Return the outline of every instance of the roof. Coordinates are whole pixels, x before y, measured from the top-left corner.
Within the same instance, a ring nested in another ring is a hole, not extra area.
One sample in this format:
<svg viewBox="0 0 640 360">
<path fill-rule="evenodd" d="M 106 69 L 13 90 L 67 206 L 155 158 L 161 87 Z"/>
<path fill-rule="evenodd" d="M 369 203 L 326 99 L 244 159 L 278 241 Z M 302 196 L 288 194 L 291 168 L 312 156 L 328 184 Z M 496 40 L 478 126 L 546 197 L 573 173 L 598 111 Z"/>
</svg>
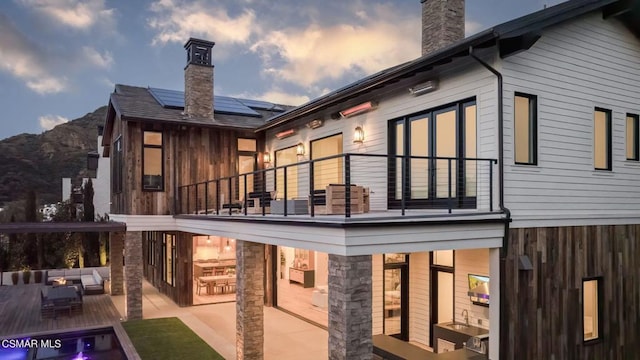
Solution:
<svg viewBox="0 0 640 360">
<path fill-rule="evenodd" d="M 269 119 L 267 123 L 261 126 L 257 131 L 266 130 L 295 119 L 315 111 L 321 110 L 375 89 L 402 78 L 411 76 L 416 73 L 430 70 L 436 66 L 450 62 L 453 58 L 469 55 L 470 49 L 487 47 L 498 45 L 502 58 L 530 48 L 539 37 L 539 33 L 546 28 L 602 8 L 604 18 L 614 17 L 621 21 L 638 37 L 640 36 L 640 0 L 571 0 L 498 25 L 456 42 L 451 45 L 408 62 L 386 69 L 324 95 L 298 107 L 288 110 Z"/>
</svg>

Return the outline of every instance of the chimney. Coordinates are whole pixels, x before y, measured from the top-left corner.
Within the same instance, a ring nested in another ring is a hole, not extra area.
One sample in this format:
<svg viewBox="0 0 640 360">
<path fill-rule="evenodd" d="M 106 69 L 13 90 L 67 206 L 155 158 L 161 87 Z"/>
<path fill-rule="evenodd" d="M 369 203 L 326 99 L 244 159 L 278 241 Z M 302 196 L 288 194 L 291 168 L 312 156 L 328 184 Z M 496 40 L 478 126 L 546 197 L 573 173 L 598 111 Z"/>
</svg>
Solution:
<svg viewBox="0 0 640 360">
<path fill-rule="evenodd" d="M 185 112 L 188 117 L 195 118 L 201 118 L 213 120 L 214 116 L 213 105 L 213 81 L 212 48 L 216 43 L 193 38 L 190 38 L 184 46 L 187 51 L 187 64 L 185 68 Z"/>
<path fill-rule="evenodd" d="M 465 0 L 420 0 L 422 4 L 422 55 L 425 55 L 445 47 L 455 42 L 464 38 L 465 28 L 465 15 L 464 17 L 465 4 Z"/>
</svg>

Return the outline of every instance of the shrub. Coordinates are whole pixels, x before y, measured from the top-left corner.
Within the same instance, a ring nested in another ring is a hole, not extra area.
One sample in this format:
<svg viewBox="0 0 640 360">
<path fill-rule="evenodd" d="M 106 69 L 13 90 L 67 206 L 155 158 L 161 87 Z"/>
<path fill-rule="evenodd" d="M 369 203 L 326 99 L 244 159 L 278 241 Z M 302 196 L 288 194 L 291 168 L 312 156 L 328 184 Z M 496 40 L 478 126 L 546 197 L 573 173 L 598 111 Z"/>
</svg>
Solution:
<svg viewBox="0 0 640 360">
<path fill-rule="evenodd" d="M 19 273 L 17 272 L 13 272 L 11 275 L 11 277 L 13 285 L 17 285 L 19 277 Z"/>
<path fill-rule="evenodd" d="M 28 284 L 30 282 L 31 272 L 30 270 L 24 270 L 23 273 L 23 282 L 24 284 Z"/>
<path fill-rule="evenodd" d="M 43 272 L 41 270 L 38 270 L 34 271 L 34 282 L 39 284 L 40 283 L 42 282 Z"/>
</svg>

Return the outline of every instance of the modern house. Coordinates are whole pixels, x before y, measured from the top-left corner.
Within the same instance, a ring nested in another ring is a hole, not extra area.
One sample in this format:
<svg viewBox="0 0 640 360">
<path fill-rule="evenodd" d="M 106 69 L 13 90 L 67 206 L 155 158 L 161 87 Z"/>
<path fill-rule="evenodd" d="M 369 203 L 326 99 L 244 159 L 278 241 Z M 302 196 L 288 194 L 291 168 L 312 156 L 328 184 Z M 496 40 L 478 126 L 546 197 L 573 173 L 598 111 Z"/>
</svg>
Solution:
<svg viewBox="0 0 640 360">
<path fill-rule="evenodd" d="M 640 5 L 639 1 L 572 0 L 496 26 L 464 39 L 464 1 L 423 1 L 423 56 L 384 70 L 297 107 L 213 95 L 212 43 L 192 38 L 186 45 L 185 92 L 117 85 L 110 99 L 102 146 L 112 165 L 112 219 L 127 223 L 127 233 L 112 235 L 112 253 L 124 248 L 127 272 L 123 286 L 122 268 L 112 267 L 112 292 L 126 289 L 128 317 L 142 317 L 142 277 L 182 306 L 219 301 L 237 301 L 237 358 L 263 358 L 263 305 L 274 306 L 328 328 L 330 359 L 349 359 L 382 356 L 400 340 L 409 346 L 430 347 L 437 353 L 462 347 L 461 336 L 477 335 L 488 340 L 489 359 L 574 359 L 635 358 L 640 317 L 640 143 Z"/>
</svg>

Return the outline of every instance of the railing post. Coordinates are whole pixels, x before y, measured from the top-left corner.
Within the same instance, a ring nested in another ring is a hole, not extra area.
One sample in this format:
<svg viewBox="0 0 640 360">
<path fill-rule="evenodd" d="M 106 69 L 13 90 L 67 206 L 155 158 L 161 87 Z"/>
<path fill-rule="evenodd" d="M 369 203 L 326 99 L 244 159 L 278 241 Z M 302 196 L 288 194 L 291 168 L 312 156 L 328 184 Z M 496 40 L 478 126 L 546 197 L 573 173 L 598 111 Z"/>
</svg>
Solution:
<svg viewBox="0 0 640 360">
<path fill-rule="evenodd" d="M 198 214 L 198 185 L 196 182 L 195 187 L 195 209 L 194 213 L 197 214 Z"/>
<path fill-rule="evenodd" d="M 187 186 L 187 194 L 186 213 L 189 214 L 190 212 L 190 186 Z"/>
<path fill-rule="evenodd" d="M 452 183 L 452 159 L 448 157 L 448 208 L 448 213 L 452 213 Z"/>
<path fill-rule="evenodd" d="M 231 178 L 228 178 L 228 200 L 229 212 L 228 210 L 229 215 L 232 215 L 232 194 L 232 185 Z"/>
<path fill-rule="evenodd" d="M 287 166 L 285 165 L 283 169 L 284 173 L 283 175 L 284 189 L 284 205 L 283 203 L 284 216 L 287 216 L 288 211 L 287 208 Z"/>
<path fill-rule="evenodd" d="M 247 214 L 247 176 L 248 175 L 244 174 L 244 190 L 243 199 L 244 203 L 243 204 L 242 203 L 244 212 L 243 210 L 245 217 Z"/>
<path fill-rule="evenodd" d="M 310 195 L 309 193 L 310 209 L 309 207 L 311 217 L 314 217 L 315 213 L 315 208 L 314 204 L 315 200 L 314 183 L 314 163 L 313 161 L 308 165 L 310 166 L 309 171 L 309 183 Z"/>
<path fill-rule="evenodd" d="M 345 169 L 345 217 L 350 219 L 351 215 L 351 192 L 350 185 L 351 181 L 350 172 L 350 155 L 346 153 L 344 165 Z"/>
<path fill-rule="evenodd" d="M 208 187 L 209 181 L 206 181 L 205 184 L 205 215 L 208 215 Z"/>
<path fill-rule="evenodd" d="M 408 162 L 408 160 L 405 155 L 402 155 L 401 160 L 401 215 L 403 216 L 405 215 L 406 201 L 406 176 L 407 171 L 406 166 Z M 396 156 L 395 160 L 397 161 L 398 159 Z"/>
<path fill-rule="evenodd" d="M 262 216 L 265 216 L 266 214 L 265 194 L 266 190 L 266 171 L 263 171 L 262 174 L 262 187 L 261 198 L 262 212 Z"/>
<path fill-rule="evenodd" d="M 219 180 L 215 180 L 215 188 L 216 206 L 216 215 L 219 215 L 220 204 L 219 199 L 220 197 Z"/>
<path fill-rule="evenodd" d="M 493 212 L 493 162 L 494 164 L 493 160 L 489 160 L 489 169 L 490 167 L 489 176 L 490 187 L 489 190 L 489 197 L 490 197 L 489 201 L 490 207 L 490 212 Z"/>
</svg>

